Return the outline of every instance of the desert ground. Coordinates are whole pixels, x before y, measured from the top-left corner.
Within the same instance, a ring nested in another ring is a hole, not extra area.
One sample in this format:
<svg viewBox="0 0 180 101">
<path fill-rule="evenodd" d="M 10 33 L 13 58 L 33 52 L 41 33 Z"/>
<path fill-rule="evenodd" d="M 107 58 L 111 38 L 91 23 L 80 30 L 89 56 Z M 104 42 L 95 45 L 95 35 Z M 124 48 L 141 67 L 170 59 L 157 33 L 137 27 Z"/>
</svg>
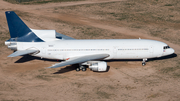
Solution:
<svg viewBox="0 0 180 101">
<path fill-rule="evenodd" d="M 3 101 L 80 101 L 156 101 L 180 101 L 180 20 L 180 4 L 179 0 L 101 0 L 92 0 L 50 3 L 42 4 L 14 4 L 1 0 L 0 1 L 0 100 Z M 42 59 L 32 56 L 6 57 L 13 52 L 4 45 L 4 41 L 8 40 L 10 37 L 5 15 L 5 11 L 15 11 L 20 17 L 30 28 L 37 29 L 53 29 L 60 33 L 64 34 L 77 39 L 139 39 L 137 38 L 158 40 L 166 43 L 175 50 L 175 54 L 161 58 L 149 59 L 146 66 L 141 65 L 142 60 L 128 60 L 130 61 L 120 60 L 107 61 L 109 72 L 94 72 L 88 69 L 86 72 L 76 72 L 74 66 L 66 66 L 54 69 L 45 69 L 45 68 L 61 61 Z"/>
</svg>

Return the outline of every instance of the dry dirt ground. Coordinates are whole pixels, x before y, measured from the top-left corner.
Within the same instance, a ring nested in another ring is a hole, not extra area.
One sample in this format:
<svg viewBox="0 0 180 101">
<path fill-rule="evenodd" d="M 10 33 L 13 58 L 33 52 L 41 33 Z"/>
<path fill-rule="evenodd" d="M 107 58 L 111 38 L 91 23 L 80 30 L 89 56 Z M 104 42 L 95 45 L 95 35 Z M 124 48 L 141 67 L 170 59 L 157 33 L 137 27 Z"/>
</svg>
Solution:
<svg viewBox="0 0 180 101">
<path fill-rule="evenodd" d="M 178 0 L 133 0 L 92 0 L 72 2 L 51 3 L 39 5 L 31 5 L 11 4 L 2 0 L 0 0 L 0 77 L 0 100 L 5 101 L 15 101 L 19 100 L 30 101 L 32 100 L 37 101 L 90 101 L 94 100 L 101 101 L 107 100 L 124 101 L 180 101 L 180 57 L 179 59 L 180 51 L 180 35 L 179 37 L 180 29 L 180 4 Z M 44 69 L 44 68 L 60 61 L 47 60 L 29 56 L 10 58 L 6 57 L 13 52 L 4 45 L 4 41 L 9 39 L 9 34 L 4 11 L 12 10 L 16 12 L 28 26 L 34 29 L 54 29 L 58 32 L 72 37 L 78 39 L 100 39 L 105 38 L 107 39 L 136 38 L 152 39 L 162 41 L 166 43 L 176 50 L 174 55 L 156 59 L 151 59 L 148 61 L 146 66 L 141 66 L 141 60 L 133 61 L 107 61 L 108 65 L 110 68 L 108 72 L 99 73 L 90 71 L 89 69 L 85 72 L 76 72 L 74 66 L 70 66 L 54 69 Z"/>
</svg>

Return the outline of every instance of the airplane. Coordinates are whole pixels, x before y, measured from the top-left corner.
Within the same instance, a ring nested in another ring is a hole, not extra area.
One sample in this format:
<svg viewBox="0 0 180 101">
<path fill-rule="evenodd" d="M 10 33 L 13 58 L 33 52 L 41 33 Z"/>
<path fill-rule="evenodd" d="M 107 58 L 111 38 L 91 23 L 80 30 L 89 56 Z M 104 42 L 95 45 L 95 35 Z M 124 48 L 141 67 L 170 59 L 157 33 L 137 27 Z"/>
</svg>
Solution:
<svg viewBox="0 0 180 101">
<path fill-rule="evenodd" d="M 126 59 L 142 59 L 142 66 L 146 65 L 146 61 L 151 58 L 157 58 L 175 53 L 174 49 L 170 48 L 166 43 L 154 40 L 144 39 L 90 39 L 84 40 L 86 39 L 75 39 L 71 37 L 58 33 L 54 30 L 40 30 L 30 29 L 18 16 L 14 11 L 6 11 L 5 13 L 7 20 L 8 25 L 11 38 L 9 40 L 5 41 L 5 45 L 9 48 L 15 52 L 8 56 L 9 57 L 23 56 L 24 55 L 30 54 L 30 55 L 42 58 L 51 59 L 63 60 L 62 62 L 58 63 L 46 68 L 55 68 L 64 66 L 68 65 L 79 64 L 79 65 L 76 70 L 77 71 L 86 71 L 87 68 L 89 68 L 93 71 L 100 72 L 106 71 L 107 69 L 107 65 L 106 60 L 112 60 L 119 59 L 117 60 Z"/>
</svg>

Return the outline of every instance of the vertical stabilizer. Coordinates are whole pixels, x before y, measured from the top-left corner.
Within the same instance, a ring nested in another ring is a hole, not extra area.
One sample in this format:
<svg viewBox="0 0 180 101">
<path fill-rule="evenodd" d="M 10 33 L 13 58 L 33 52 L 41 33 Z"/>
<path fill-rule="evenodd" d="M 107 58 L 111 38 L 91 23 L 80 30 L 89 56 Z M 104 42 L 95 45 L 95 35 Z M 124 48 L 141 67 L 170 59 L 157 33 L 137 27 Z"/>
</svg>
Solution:
<svg viewBox="0 0 180 101">
<path fill-rule="evenodd" d="M 10 40 L 16 40 L 18 42 L 45 42 L 41 39 L 33 32 L 32 31 L 22 20 L 18 17 L 14 11 L 7 11 L 5 12 L 6 16 L 8 25 L 11 38 Z"/>
</svg>

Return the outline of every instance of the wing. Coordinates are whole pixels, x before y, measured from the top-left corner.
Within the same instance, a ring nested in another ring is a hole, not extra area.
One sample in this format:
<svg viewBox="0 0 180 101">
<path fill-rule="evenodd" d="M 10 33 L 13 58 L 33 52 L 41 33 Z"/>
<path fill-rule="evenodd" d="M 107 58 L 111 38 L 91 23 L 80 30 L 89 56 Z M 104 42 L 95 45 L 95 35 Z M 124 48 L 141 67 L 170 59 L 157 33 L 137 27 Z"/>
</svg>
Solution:
<svg viewBox="0 0 180 101">
<path fill-rule="evenodd" d="M 64 66 L 69 65 L 80 63 L 81 63 L 89 61 L 103 59 L 109 56 L 109 54 L 97 54 L 95 55 L 90 55 L 78 57 L 71 59 L 68 60 L 60 63 L 58 63 L 50 67 L 47 68 L 55 68 Z"/>
<path fill-rule="evenodd" d="M 56 38 L 60 39 L 71 40 L 77 40 L 73 38 L 62 34 L 56 32 Z"/>
<path fill-rule="evenodd" d="M 9 57 L 14 57 L 23 55 L 35 53 L 39 51 L 40 50 L 20 50 L 18 51 L 17 51 L 8 56 Z"/>
</svg>

